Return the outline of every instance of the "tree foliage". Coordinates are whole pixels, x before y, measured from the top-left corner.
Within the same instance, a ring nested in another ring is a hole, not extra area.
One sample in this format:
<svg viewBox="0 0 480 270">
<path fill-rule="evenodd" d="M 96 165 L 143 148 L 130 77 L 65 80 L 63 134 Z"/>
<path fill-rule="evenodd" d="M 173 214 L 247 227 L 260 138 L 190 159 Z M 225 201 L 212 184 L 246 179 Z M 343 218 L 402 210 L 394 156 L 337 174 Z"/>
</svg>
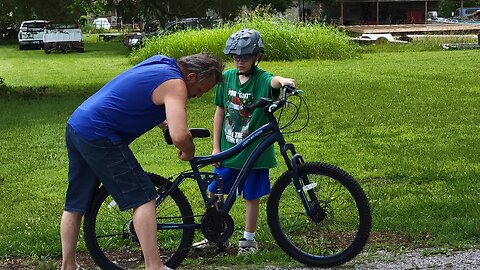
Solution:
<svg viewBox="0 0 480 270">
<path fill-rule="evenodd" d="M 0 24 L 14 24 L 18 26 L 21 21 L 35 19 L 44 19 L 54 21 L 70 22 L 77 21 L 80 15 L 87 13 L 84 7 L 87 7 L 90 1 L 86 0 L 0 0 Z"/>
<path fill-rule="evenodd" d="M 0 24 L 14 24 L 18 25 L 22 20 L 37 19 L 44 19 L 58 21 L 76 21 L 83 15 L 99 16 L 104 14 L 111 10 L 116 9 L 118 13 L 125 18 L 139 18 L 144 21 L 155 20 L 163 24 L 175 18 L 200 17 L 204 17 L 210 9 L 223 18 L 231 20 L 237 16 L 242 6 L 253 8 L 259 5 L 270 5 L 272 9 L 282 12 L 298 1 L 290 0 L 276 0 L 272 1 L 258 0 L 241 0 L 237 1 L 225 0 L 0 0 Z"/>
</svg>

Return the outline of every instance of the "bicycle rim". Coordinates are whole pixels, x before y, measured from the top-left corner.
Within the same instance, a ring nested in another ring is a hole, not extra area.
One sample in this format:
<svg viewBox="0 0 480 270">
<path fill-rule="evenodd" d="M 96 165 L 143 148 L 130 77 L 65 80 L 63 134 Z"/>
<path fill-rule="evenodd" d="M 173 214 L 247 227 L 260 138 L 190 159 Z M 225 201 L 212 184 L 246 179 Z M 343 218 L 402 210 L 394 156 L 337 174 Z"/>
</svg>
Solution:
<svg viewBox="0 0 480 270">
<path fill-rule="evenodd" d="M 324 267 L 333 267 L 344 263 L 350 260 L 360 252 L 367 242 L 371 227 L 371 213 L 365 193 L 354 179 L 344 171 L 331 165 L 320 163 L 307 163 L 299 166 L 299 173 L 302 179 L 308 179 L 310 185 L 303 189 L 315 192 L 316 198 L 312 198 L 305 192 L 311 208 L 315 209 L 313 217 L 308 216 L 292 182 L 292 172 L 285 172 L 274 185 L 268 201 L 267 210 L 267 218 L 273 236 L 281 248 L 294 259 L 309 266 Z"/>
<path fill-rule="evenodd" d="M 122 212 L 111 196 L 107 192 L 103 186 L 92 203 L 92 209 L 85 215 L 84 234 L 87 247 L 94 261 L 103 269 L 144 269 L 144 263 L 140 245 L 135 233 L 132 219 L 133 215 L 132 210 Z M 170 229 L 168 230 L 159 230 L 157 233 L 157 241 L 160 254 L 164 263 L 173 268 L 178 266 L 187 255 L 193 240 L 194 230 Z M 176 190 L 172 195 L 167 197 L 156 209 L 157 223 L 193 223 L 193 216 L 191 208 L 181 190 Z M 165 186 L 171 184 L 165 179 L 156 175 L 150 175 L 159 193 L 163 191 Z"/>
</svg>

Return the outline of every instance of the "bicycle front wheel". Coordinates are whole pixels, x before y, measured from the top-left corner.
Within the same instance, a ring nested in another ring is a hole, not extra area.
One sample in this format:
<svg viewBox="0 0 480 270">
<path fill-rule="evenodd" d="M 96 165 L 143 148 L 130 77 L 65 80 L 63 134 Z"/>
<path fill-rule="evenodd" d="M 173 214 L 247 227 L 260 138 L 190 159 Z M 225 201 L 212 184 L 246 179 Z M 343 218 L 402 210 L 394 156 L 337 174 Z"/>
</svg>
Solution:
<svg viewBox="0 0 480 270">
<path fill-rule="evenodd" d="M 96 264 L 103 269 L 113 270 L 132 269 L 145 269 L 140 245 L 135 233 L 132 210 L 122 212 L 104 187 L 101 187 L 85 216 L 84 227 L 84 236 L 87 247 Z M 157 235 L 159 251 L 165 264 L 172 268 L 177 267 L 188 254 L 193 241 L 194 229 L 174 229 L 174 224 L 193 224 L 194 220 L 191 207 L 185 196 L 180 190 L 176 189 L 173 193 L 164 200 L 156 209 L 157 224 L 173 224 L 167 230 L 158 230 Z M 159 194 L 165 191 L 171 184 L 167 179 L 157 175 L 149 174 Z"/>
<path fill-rule="evenodd" d="M 289 256 L 306 265 L 317 267 L 333 267 L 344 263 L 355 257 L 364 247 L 368 239 L 371 228 L 371 214 L 367 198 L 364 192 L 357 182 L 352 177 L 342 170 L 334 166 L 323 163 L 305 163 L 298 166 L 299 179 L 303 188 L 297 191 L 293 184 L 293 173 L 289 171 L 285 172 L 276 182 L 272 188 L 267 205 L 267 215 L 268 223 L 274 238 L 278 244 Z M 308 215 L 298 193 L 305 193 L 307 205 L 310 210 Z"/>
</svg>

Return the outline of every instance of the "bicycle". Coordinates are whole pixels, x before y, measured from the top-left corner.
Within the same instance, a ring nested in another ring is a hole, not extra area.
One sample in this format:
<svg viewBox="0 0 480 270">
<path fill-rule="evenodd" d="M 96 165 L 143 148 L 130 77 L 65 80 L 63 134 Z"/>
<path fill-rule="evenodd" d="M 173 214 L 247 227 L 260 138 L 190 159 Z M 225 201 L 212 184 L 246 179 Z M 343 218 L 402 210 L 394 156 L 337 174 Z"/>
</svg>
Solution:
<svg viewBox="0 0 480 270">
<path fill-rule="evenodd" d="M 282 88 L 282 95 L 278 100 L 262 99 L 246 108 L 252 111 L 261 107 L 269 119 L 268 123 L 254 131 L 237 145 L 218 154 L 205 156 L 195 156 L 190 162 L 191 170 L 181 172 L 169 180 L 159 175 L 149 174 L 159 194 L 156 200 L 157 210 L 158 246 L 166 265 L 172 268 L 178 267 L 187 256 L 192 245 L 195 231 L 200 230 L 206 239 L 218 244 L 222 243 L 230 238 L 234 229 L 234 222 L 229 213 L 245 180 L 246 172 L 250 170 L 258 156 L 271 144 L 277 143 L 288 170 L 281 175 L 273 185 L 267 203 L 267 221 L 273 237 L 282 250 L 294 259 L 308 266 L 319 267 L 332 267 L 348 262 L 362 250 L 368 240 L 371 228 L 371 213 L 367 197 L 360 186 L 351 175 L 339 168 L 322 162 L 305 162 L 300 154 L 296 152 L 294 145 L 286 142 L 274 112 L 291 104 L 290 97 L 299 96 L 302 103 L 306 101 L 299 95 L 302 91 L 287 86 Z M 131 212 L 120 212 L 114 201 L 103 186 L 101 187 L 85 216 L 84 227 L 84 234 L 87 247 L 94 261 L 103 269 L 134 269 L 142 265 L 142 255 L 131 217 Z M 207 194 L 207 186 L 212 180 L 219 179 L 219 175 L 209 172 L 201 172 L 201 168 L 235 155 L 259 139 L 263 140 L 248 158 L 228 195 L 225 200 L 220 179 L 214 198 L 209 198 Z M 195 216 L 189 201 L 179 187 L 187 178 L 197 181 L 205 207 L 204 215 Z M 193 138 L 202 138 L 210 136 L 208 129 L 191 129 Z M 168 132 L 164 134 L 168 144 L 172 144 Z M 298 116 L 300 104 L 294 119 Z"/>
</svg>

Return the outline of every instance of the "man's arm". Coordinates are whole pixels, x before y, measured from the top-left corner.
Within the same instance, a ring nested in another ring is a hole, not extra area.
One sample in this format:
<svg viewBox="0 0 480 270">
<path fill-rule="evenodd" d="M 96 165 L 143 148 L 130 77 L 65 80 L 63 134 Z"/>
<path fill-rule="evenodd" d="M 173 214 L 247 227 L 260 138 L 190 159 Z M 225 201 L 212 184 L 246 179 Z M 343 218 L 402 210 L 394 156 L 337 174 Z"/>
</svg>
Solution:
<svg viewBox="0 0 480 270">
<path fill-rule="evenodd" d="M 177 79 L 172 79 L 163 83 L 156 88 L 152 94 L 152 101 L 157 105 L 165 105 L 166 113 L 166 118 L 171 137 L 174 144 L 180 151 L 179 154 L 179 158 L 183 160 L 191 160 L 195 153 L 195 148 L 191 134 L 189 131 L 187 123 L 187 116 L 186 105 L 188 97 L 187 89 L 183 80 Z"/>
</svg>

